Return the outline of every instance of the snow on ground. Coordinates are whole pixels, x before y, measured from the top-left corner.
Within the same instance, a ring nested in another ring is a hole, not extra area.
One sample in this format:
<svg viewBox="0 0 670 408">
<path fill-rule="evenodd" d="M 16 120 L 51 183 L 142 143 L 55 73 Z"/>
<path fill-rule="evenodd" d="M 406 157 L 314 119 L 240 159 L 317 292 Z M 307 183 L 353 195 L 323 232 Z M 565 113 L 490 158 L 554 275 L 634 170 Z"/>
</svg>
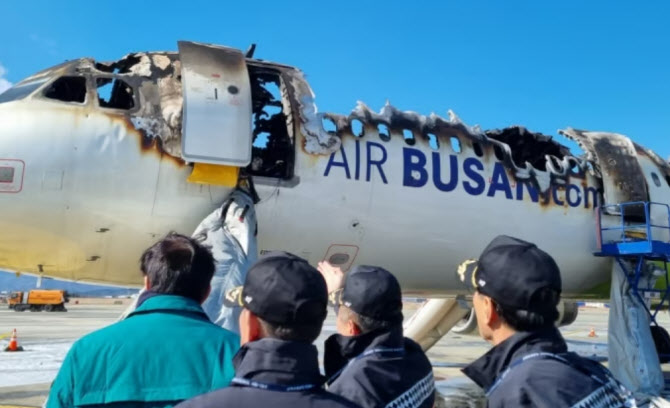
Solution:
<svg viewBox="0 0 670 408">
<path fill-rule="evenodd" d="M 3 352 L 0 355 L 0 387 L 13 386 L 18 386 L 52 382 L 55 377 L 66 355 L 73 342 L 55 342 L 48 344 L 35 344 L 21 343 L 25 350 L 24 352 Z M 7 341 L 0 342 L 0 347 L 5 348 Z"/>
</svg>

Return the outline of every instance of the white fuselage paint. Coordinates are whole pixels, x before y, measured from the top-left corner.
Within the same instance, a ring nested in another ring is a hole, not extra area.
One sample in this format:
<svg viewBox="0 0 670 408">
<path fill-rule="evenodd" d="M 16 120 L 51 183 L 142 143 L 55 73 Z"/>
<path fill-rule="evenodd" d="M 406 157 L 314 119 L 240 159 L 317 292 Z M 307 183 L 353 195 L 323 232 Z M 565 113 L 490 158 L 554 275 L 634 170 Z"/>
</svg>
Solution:
<svg viewBox="0 0 670 408">
<path fill-rule="evenodd" d="M 506 233 L 533 241 L 556 257 L 563 272 L 565 292 L 579 292 L 593 287 L 607 279 L 608 260 L 593 257 L 595 238 L 593 208 L 546 205 L 531 202 L 525 189 L 526 200 L 508 199 L 504 190 L 474 196 L 464 191 L 463 159 L 477 156 L 468 148 L 457 155 L 460 165 L 458 186 L 449 192 L 437 190 L 433 182 L 431 149 L 423 142 L 410 148 L 400 136 L 384 142 L 371 136 L 358 141 L 350 137 L 343 141 L 348 167 L 332 165 L 325 177 L 329 161 L 342 162 L 341 151 L 333 157 L 308 155 L 297 144 L 295 173 L 300 181 L 292 187 L 258 183 L 259 249 L 266 250 L 280 249 L 295 252 L 314 263 L 325 257 L 332 245 L 347 246 L 354 264 L 379 264 L 396 273 L 406 291 L 446 293 L 460 289 L 455 278 L 456 265 L 464 259 L 476 256 L 493 236 Z M 25 165 L 21 192 L 0 194 L 0 230 L 0 268 L 45 274 L 69 279 L 139 284 L 138 258 L 144 249 L 171 229 L 189 235 L 201 219 L 223 201 L 229 189 L 185 182 L 191 169 L 152 148 L 141 150 L 140 136 L 122 116 L 88 107 L 42 100 L 28 100 L 0 105 L 0 158 L 23 160 Z M 403 148 L 420 149 L 426 156 L 429 181 L 422 187 L 403 186 Z M 448 179 L 450 146 L 439 147 L 444 183 Z M 485 168 L 480 172 L 489 187 L 493 161 L 480 161 Z M 375 165 L 385 150 L 387 157 L 383 165 Z"/>
<path fill-rule="evenodd" d="M 441 295 L 462 290 L 454 272 L 463 259 L 476 257 L 490 240 L 498 234 L 510 234 L 533 242 L 554 256 L 563 273 L 564 293 L 574 295 L 587 292 L 607 280 L 612 260 L 592 256 L 596 246 L 594 202 L 586 205 L 587 188 L 598 186 L 598 181 L 587 172 L 583 179 L 571 178 L 569 192 L 558 190 L 545 206 L 534 202 L 525 188 L 521 200 L 513 177 L 505 171 L 510 191 L 501 181 L 500 164 L 489 150 L 484 157 L 477 157 L 470 145 L 457 154 L 446 142 L 438 148 L 441 187 L 437 187 L 433 151 L 424 140 L 410 147 L 399 134 L 385 142 L 373 132 L 358 139 L 346 135 L 341 144 L 347 158 L 345 166 L 342 150 L 331 156 L 305 153 L 303 135 L 296 142 L 295 174 L 298 182 L 286 186 L 266 180 L 255 184 L 262 201 L 257 205 L 259 250 L 288 250 L 306 258 L 313 264 L 337 252 L 350 254 L 349 264 L 377 264 L 392 270 L 407 292 Z M 171 230 L 189 235 L 203 218 L 219 205 L 230 191 L 226 188 L 185 182 L 192 169 L 173 157 L 161 153 L 155 147 L 141 148 L 141 135 L 121 113 L 90 106 L 32 98 L 0 105 L 0 159 L 20 160 L 24 163 L 21 189 L 17 192 L 0 192 L 0 268 L 49 275 L 69 279 L 128 284 L 140 284 L 139 258 L 143 250 Z M 456 161 L 458 180 L 449 186 L 451 159 Z M 424 173 L 410 162 L 425 157 Z M 465 171 L 465 160 L 480 163 Z M 659 192 L 669 202 L 668 187 Z M 471 172 L 481 175 L 481 186 Z"/>
<path fill-rule="evenodd" d="M 448 146 L 440 147 L 442 181 L 446 183 L 449 177 L 448 156 L 454 153 L 460 165 L 458 185 L 450 192 L 437 190 L 432 181 L 431 151 L 425 143 L 419 142 L 411 148 L 401 137 L 393 137 L 387 142 L 365 136 L 358 141 L 347 137 L 342 143 L 347 157 L 349 176 L 343 166 L 331 167 L 328 176 L 324 176 L 329 157 L 321 157 L 317 160 L 307 154 L 298 154 L 296 171 L 301 182 L 293 188 L 258 188 L 264 201 L 257 206 L 260 229 L 260 249 L 287 249 L 307 257 L 313 262 L 323 259 L 330 245 L 353 245 L 359 248 L 354 264 L 372 264 L 384 266 L 397 275 L 405 289 L 425 293 L 461 290 L 455 271 L 458 264 L 468 258 L 476 258 L 489 241 L 499 234 L 513 235 L 536 243 L 555 257 L 563 273 L 563 282 L 566 293 L 575 293 L 587 290 L 608 279 L 609 260 L 591 255 L 596 250 L 594 208 L 547 205 L 531 202 L 524 188 L 524 200 L 517 200 L 517 187 L 511 188 L 513 199 L 507 199 L 504 191 L 493 191 L 493 197 L 487 196 L 493 166 L 483 161 L 484 169 L 480 172 L 485 181 L 485 191 L 479 195 L 468 194 L 463 187 L 463 182 L 472 181 L 463 176 L 462 163 L 468 156 L 479 160 L 469 148 L 456 155 Z M 403 186 L 403 148 L 421 149 L 428 157 L 426 168 L 430 176 L 424 187 Z M 386 162 L 381 167 L 386 179 L 385 183 L 377 166 L 372 165 L 368 174 L 367 142 L 375 143 L 370 150 L 372 162 L 382 160 L 382 145 L 387 154 Z M 356 142 L 360 145 L 358 160 L 356 154 Z M 342 155 L 336 152 L 335 159 L 341 162 Z M 558 192 L 559 200 L 564 193 Z"/>
</svg>

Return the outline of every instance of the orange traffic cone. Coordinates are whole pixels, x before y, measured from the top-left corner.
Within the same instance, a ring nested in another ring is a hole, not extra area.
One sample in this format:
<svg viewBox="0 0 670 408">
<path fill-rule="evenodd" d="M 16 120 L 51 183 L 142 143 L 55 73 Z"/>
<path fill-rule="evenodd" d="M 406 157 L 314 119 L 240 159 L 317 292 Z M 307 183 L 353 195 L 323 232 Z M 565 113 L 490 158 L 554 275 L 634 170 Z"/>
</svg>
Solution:
<svg viewBox="0 0 670 408">
<path fill-rule="evenodd" d="M 592 327 L 588 335 L 588 337 L 597 337 L 596 333 L 594 328 Z"/>
<path fill-rule="evenodd" d="M 4 351 L 10 352 L 23 351 L 23 347 L 19 346 L 18 343 L 16 329 L 14 329 L 8 345 L 5 349 Z"/>
</svg>

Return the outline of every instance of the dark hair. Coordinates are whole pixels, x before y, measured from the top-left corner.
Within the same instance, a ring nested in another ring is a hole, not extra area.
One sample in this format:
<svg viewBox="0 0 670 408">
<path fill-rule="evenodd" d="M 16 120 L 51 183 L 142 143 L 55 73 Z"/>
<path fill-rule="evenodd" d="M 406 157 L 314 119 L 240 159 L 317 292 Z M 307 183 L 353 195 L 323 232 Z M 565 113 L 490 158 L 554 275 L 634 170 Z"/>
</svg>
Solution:
<svg viewBox="0 0 670 408">
<path fill-rule="evenodd" d="M 556 307 L 560 298 L 560 294 L 554 290 L 548 288 L 538 291 L 533 297 L 530 303 L 538 306 L 534 307 L 530 310 L 520 310 L 503 307 L 499 303 L 492 299 L 496 312 L 506 324 L 517 331 L 535 331 L 554 327 L 559 315 L 559 313 Z"/>
<path fill-rule="evenodd" d="M 344 313 L 342 316 L 343 319 L 351 319 L 360 329 L 362 334 L 368 333 L 377 330 L 384 330 L 389 329 L 395 325 L 394 323 L 387 321 L 375 319 L 367 316 L 362 315 L 345 306 L 340 305 L 338 313 L 338 318 L 340 318 L 340 313 Z"/>
<path fill-rule="evenodd" d="M 323 322 L 317 324 L 288 326 L 277 325 L 267 322 L 260 318 L 258 318 L 265 336 L 286 341 L 297 341 L 309 343 L 313 343 L 321 333 Z"/>
<path fill-rule="evenodd" d="M 150 247 L 143 253 L 140 260 L 142 273 L 147 277 L 150 284 L 150 290 L 157 293 L 179 295 L 201 302 L 205 299 L 215 270 L 214 259 L 210 251 L 195 240 L 187 236 L 171 232 L 167 236 Z"/>
</svg>

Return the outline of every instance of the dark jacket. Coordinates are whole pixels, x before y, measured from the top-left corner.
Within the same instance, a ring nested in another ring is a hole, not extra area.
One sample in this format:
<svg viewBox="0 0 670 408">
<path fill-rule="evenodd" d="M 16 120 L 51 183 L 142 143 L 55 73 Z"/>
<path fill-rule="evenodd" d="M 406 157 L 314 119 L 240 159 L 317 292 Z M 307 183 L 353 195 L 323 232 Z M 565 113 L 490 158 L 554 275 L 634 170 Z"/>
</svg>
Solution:
<svg viewBox="0 0 670 408">
<path fill-rule="evenodd" d="M 330 378 L 328 390 L 346 398 L 364 407 L 433 407 L 435 393 L 432 366 L 419 345 L 402 335 L 402 327 L 398 326 L 390 330 L 382 331 L 375 331 L 358 336 L 348 337 L 336 334 L 332 336 L 326 341 L 324 360 L 326 375 Z"/>
<path fill-rule="evenodd" d="M 493 348 L 483 356 L 462 370 L 470 378 L 487 392 L 488 406 L 492 408 L 505 407 L 621 407 L 631 394 L 615 381 L 607 369 L 598 363 L 567 351 L 567 346 L 558 329 L 552 328 L 536 332 L 519 332 Z"/>
<path fill-rule="evenodd" d="M 152 407 L 170 407 L 181 401 L 228 385 L 234 374 L 232 360 L 239 347 L 239 336 L 212 323 L 196 301 L 176 295 L 158 295 L 147 292 L 142 298 L 141 304 L 126 319 L 87 335 L 74 343 L 66 357 L 51 388 L 46 408 L 116 406 L 145 408 Z"/>
<path fill-rule="evenodd" d="M 317 348 L 308 343 L 284 341 L 266 338 L 246 344 L 240 350 L 233 360 L 236 374 L 235 379 L 230 387 L 194 398 L 177 405 L 181 408 L 230 407 L 250 408 L 255 407 L 288 407 L 292 408 L 315 407 L 356 407 L 356 405 L 338 396 L 325 391 L 322 387 L 326 379 L 319 372 Z M 238 380 L 255 382 L 254 386 L 239 384 Z M 285 390 L 289 387 L 295 387 L 299 390 Z"/>
</svg>

